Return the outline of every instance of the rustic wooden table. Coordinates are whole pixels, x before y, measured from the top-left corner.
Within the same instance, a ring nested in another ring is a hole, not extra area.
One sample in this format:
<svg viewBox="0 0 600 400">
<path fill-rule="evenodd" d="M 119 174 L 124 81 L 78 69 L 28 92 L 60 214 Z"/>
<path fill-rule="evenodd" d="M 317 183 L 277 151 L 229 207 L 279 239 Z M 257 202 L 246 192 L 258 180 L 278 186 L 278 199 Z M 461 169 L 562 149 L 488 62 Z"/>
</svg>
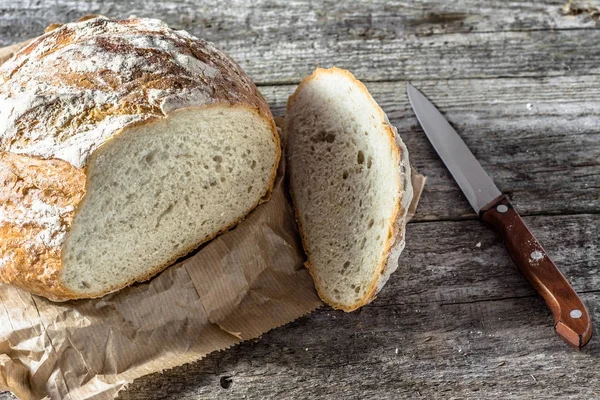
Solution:
<svg viewBox="0 0 600 400">
<path fill-rule="evenodd" d="M 151 1 L 82 0 L 30 1 L 0 0 L 0 46 L 36 36 L 50 23 L 72 21 L 86 14 L 156 17 L 217 44 L 236 59 L 260 87 L 276 115 L 283 115 L 286 100 L 301 78 L 318 66 L 337 66 L 349 69 L 366 85 L 400 131 L 408 147 L 413 165 L 428 178 L 417 218 L 408 226 L 407 243 L 398 271 L 376 300 L 359 311 L 348 314 L 323 308 L 299 320 L 225 352 L 210 355 L 206 360 L 136 380 L 120 397 L 124 399 L 191 399 L 204 398 L 299 399 L 303 398 L 366 399 L 435 398 L 470 399 L 500 397 L 504 399 L 600 398 L 600 12 L 591 5 L 553 1 L 420 0 L 326 1 L 207 1 L 177 0 Z M 407 101 L 404 83 L 409 80 L 431 98 L 453 124 L 501 190 L 509 194 L 518 210 L 578 291 L 591 312 L 597 334 L 580 354 L 570 349 L 554 334 L 551 314 L 515 268 L 496 235 L 480 223 L 423 134 Z M 0 399 L 12 399 L 6 392 Z"/>
</svg>

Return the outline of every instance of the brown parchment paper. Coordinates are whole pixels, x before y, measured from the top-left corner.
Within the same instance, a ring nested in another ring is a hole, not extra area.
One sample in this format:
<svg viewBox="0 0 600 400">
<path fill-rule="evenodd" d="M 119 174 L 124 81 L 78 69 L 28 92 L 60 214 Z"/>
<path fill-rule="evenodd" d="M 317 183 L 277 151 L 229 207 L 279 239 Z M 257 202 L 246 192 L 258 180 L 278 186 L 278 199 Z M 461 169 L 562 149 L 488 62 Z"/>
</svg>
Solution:
<svg viewBox="0 0 600 400">
<path fill-rule="evenodd" d="M 10 390 L 21 399 L 111 399 L 130 382 L 139 377 L 201 359 L 211 352 L 228 348 L 244 340 L 258 337 L 267 331 L 292 321 L 322 305 L 315 291 L 311 277 L 303 265 L 305 258 L 297 231 L 293 212 L 284 179 L 285 164 L 282 160 L 270 201 L 259 206 L 235 228 L 211 241 L 195 254 L 166 270 L 148 282 L 137 284 L 99 299 L 56 303 L 0 283 L 0 390 Z M 426 179 L 413 170 L 414 197 L 408 215 L 413 216 Z M 0 49 L 0 64 L 8 59 L 21 45 Z"/>
</svg>

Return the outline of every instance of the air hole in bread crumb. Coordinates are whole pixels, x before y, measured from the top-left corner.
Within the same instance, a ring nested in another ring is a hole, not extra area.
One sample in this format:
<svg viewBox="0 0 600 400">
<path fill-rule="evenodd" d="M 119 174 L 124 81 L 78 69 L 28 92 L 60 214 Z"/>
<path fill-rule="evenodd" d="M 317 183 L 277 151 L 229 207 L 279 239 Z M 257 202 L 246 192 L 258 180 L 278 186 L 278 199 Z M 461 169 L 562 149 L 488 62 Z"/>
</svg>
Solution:
<svg viewBox="0 0 600 400">
<path fill-rule="evenodd" d="M 374 224 L 374 220 L 373 217 L 370 221 L 369 220 L 368 229 L 372 228 Z"/>
<path fill-rule="evenodd" d="M 209 169 L 209 166 L 207 165 L 202 166 L 205 168 L 203 169 Z"/>
<path fill-rule="evenodd" d="M 217 182 L 215 181 L 211 181 L 210 184 L 211 188 L 212 187 L 216 186 Z"/>
<path fill-rule="evenodd" d="M 213 161 L 214 161 L 218 163 L 220 163 L 222 161 L 222 157 L 218 155 L 217 155 L 213 157 Z"/>
<path fill-rule="evenodd" d="M 221 182 L 225 182 L 226 180 L 226 178 L 225 177 L 221 177 L 220 180 Z"/>
<path fill-rule="evenodd" d="M 253 187 L 251 186 L 249 186 L 247 190 L 248 194 L 249 193 L 251 192 Z"/>
<path fill-rule="evenodd" d="M 370 169 L 372 165 L 372 158 L 370 157 L 369 156 L 367 164 L 367 168 Z"/>
<path fill-rule="evenodd" d="M 356 294 L 360 293 L 361 287 L 359 286 L 358 285 L 355 289 L 355 292 Z"/>
<path fill-rule="evenodd" d="M 343 174 L 343 179 L 347 179 L 349 175 L 348 171 L 344 171 Z"/>
<path fill-rule="evenodd" d="M 215 168 L 216 173 L 217 172 L 221 172 L 222 170 L 222 166 L 219 164 L 217 164 Z"/>
<path fill-rule="evenodd" d="M 343 264 L 343 268 L 344 270 L 348 269 L 349 265 L 350 267 L 350 263 L 351 262 L 347 261 Z"/>
<path fill-rule="evenodd" d="M 88 289 L 91 288 L 91 287 L 90 283 L 86 281 L 82 281 L 81 284 L 81 286 Z"/>
<path fill-rule="evenodd" d="M 258 163 L 254 160 L 253 160 L 250 167 L 251 169 L 255 169 L 255 168 L 257 164 Z"/>
<path fill-rule="evenodd" d="M 363 238 L 361 244 L 361 249 L 364 249 L 366 242 L 367 239 L 365 238 Z"/>
<path fill-rule="evenodd" d="M 357 156 L 357 160 L 358 164 L 363 164 L 364 162 L 364 153 L 361 151 L 359 151 Z"/>
</svg>

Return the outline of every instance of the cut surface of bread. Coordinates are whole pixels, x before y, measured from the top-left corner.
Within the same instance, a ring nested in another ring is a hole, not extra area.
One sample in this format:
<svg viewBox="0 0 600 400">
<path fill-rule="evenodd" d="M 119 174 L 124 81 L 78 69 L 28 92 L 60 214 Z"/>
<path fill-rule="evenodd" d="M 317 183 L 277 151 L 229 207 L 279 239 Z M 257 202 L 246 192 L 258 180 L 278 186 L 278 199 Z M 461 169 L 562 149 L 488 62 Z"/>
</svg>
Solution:
<svg viewBox="0 0 600 400">
<path fill-rule="evenodd" d="M 210 107 L 177 111 L 169 118 L 133 127 L 105 144 L 91 157 L 88 172 L 87 192 L 76 213 L 63 252 L 62 278 L 66 288 L 84 295 L 94 296 L 116 287 L 122 287 L 169 264 L 219 233 L 233 226 L 255 206 L 271 184 L 273 167 L 277 154 L 272 135 L 265 135 L 270 129 L 269 124 L 255 112 L 241 107 Z"/>
<path fill-rule="evenodd" d="M 386 117 L 362 84 L 346 71 L 334 68 L 328 70 L 318 69 L 301 83 L 289 100 L 285 122 L 285 134 L 291 191 L 304 245 L 308 258 L 307 265 L 313 277 L 318 293 L 324 301 L 336 308 L 351 311 L 369 302 L 395 268 L 403 244 L 406 210 L 412 196 L 407 150 Z"/>
</svg>

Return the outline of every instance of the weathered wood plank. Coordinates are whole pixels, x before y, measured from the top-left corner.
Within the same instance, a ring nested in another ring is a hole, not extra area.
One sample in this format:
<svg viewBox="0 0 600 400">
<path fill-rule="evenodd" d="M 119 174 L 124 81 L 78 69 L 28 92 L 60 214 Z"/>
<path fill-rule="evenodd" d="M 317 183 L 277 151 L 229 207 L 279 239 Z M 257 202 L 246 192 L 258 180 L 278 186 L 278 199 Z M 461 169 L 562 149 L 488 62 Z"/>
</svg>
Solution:
<svg viewBox="0 0 600 400">
<path fill-rule="evenodd" d="M 552 214 L 600 212 L 600 76 L 530 79 L 484 79 L 419 82 L 417 86 L 442 110 L 501 190 L 509 194 L 521 214 Z M 404 81 L 403 82 L 367 83 L 367 87 L 397 127 L 408 147 L 412 162 L 428 179 L 418 211 L 417 220 L 476 218 L 473 211 L 423 133 L 406 98 Z M 269 102 L 275 115 L 284 115 L 287 98 L 296 88 L 292 86 L 260 87 Z"/>
<path fill-rule="evenodd" d="M 395 399 L 400 398 L 490 398 L 497 395 L 506 398 L 597 398 L 600 394 L 600 370 L 596 367 L 600 353 L 600 342 L 593 339 L 582 354 L 568 348 L 553 332 L 551 315 L 541 300 L 523 280 L 493 233 L 475 221 L 410 224 L 407 248 L 398 271 L 375 302 L 358 312 L 349 314 L 324 308 L 287 326 L 268 333 L 263 338 L 211 356 L 200 362 L 140 379 L 121 395 L 121 399 L 180 398 L 299 398 Z M 597 291 L 584 294 L 583 299 L 590 309 L 596 332 L 600 329 L 600 279 L 596 262 L 600 256 L 596 238 L 600 233 L 600 215 L 563 217 L 530 217 L 526 220 L 579 291 Z M 222 388 L 220 382 L 222 377 L 232 377 L 233 383 L 229 389 Z"/>
<path fill-rule="evenodd" d="M 159 3 L 139 1 L 122 2 L 111 0 L 103 0 L 91 2 L 79 0 L 63 0 L 52 3 L 42 2 L 1 0 L 0 8 L 3 12 L 0 24 L 4 35 L 34 35 L 50 23 L 76 20 L 85 14 L 100 14 L 116 17 L 134 16 L 160 18 L 175 28 L 197 32 L 210 41 L 241 39 L 284 32 L 292 40 L 304 40 L 307 32 L 313 38 L 324 32 L 364 39 L 375 38 L 385 38 L 412 34 L 427 35 L 455 33 L 575 29 L 598 27 L 597 20 L 588 12 L 564 14 L 564 0 L 538 1 L 520 0 L 502 3 L 477 0 L 462 0 L 458 2 L 447 2 L 439 0 L 375 0 L 359 2 L 330 0 L 315 2 L 305 0 L 280 2 L 271 0 L 259 0 L 248 2 L 237 0 L 211 0 L 199 2 L 192 0 L 166 0 Z M 594 5 L 595 0 L 584 4 Z M 576 8 L 578 2 L 574 2 L 572 9 Z"/>
<path fill-rule="evenodd" d="M 594 399 L 600 397 L 597 364 L 599 347 L 594 341 L 584 353 L 576 353 L 554 337 L 552 326 L 535 311 L 540 305 L 537 298 L 509 300 L 485 306 L 459 305 L 447 307 L 427 306 L 407 309 L 391 308 L 373 308 L 365 312 L 335 317 L 332 313 L 322 310 L 285 327 L 271 332 L 255 343 L 245 343 L 224 353 L 213 354 L 203 361 L 145 378 L 132 384 L 119 398 L 126 400 L 160 399 L 315 399 L 484 399 L 498 397 L 504 399 Z M 231 386 L 227 389 L 220 386 L 223 378 L 231 380 Z M 598 302 L 598 295 L 584 295 L 584 300 Z M 599 308 L 593 308 L 593 317 L 600 318 Z M 389 320 L 402 321 L 392 325 Z M 305 332 L 310 323 L 310 333 Z"/>
<path fill-rule="evenodd" d="M 465 77 L 576 75 L 600 73 L 600 53 L 595 50 L 600 39 L 600 30 L 595 29 L 599 23 L 586 14 L 575 16 L 561 15 L 562 0 L 550 2 L 491 2 L 472 0 L 458 2 L 424 1 L 319 2 L 295 1 L 282 3 L 266 0 L 255 2 L 213 1 L 197 4 L 191 0 L 150 3 L 139 0 L 131 2 L 100 1 L 96 2 L 77 1 L 39 2 L 0 0 L 0 46 L 39 34 L 49 23 L 71 21 L 83 15 L 99 13 L 115 17 L 134 15 L 162 18 L 174 27 L 185 29 L 198 36 L 211 40 L 234 57 L 259 84 L 297 82 L 316 66 L 336 65 L 354 70 L 362 80 L 433 79 L 453 79 Z"/>
</svg>

